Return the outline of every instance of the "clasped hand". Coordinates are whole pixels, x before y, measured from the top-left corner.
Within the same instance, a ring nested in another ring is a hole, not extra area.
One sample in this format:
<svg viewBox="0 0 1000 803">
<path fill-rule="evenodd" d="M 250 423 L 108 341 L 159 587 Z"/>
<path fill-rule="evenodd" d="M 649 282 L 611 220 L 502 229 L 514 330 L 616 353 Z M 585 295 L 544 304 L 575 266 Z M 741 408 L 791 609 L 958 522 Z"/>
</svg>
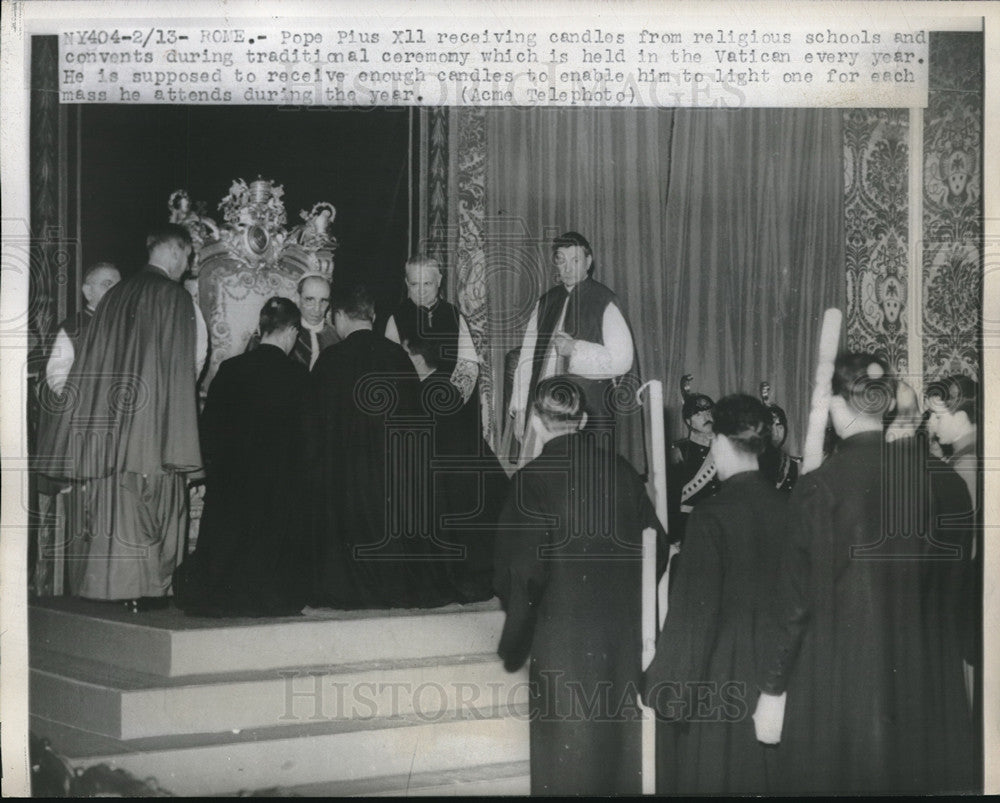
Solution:
<svg viewBox="0 0 1000 803">
<path fill-rule="evenodd" d="M 553 334 L 552 341 L 557 353 L 563 357 L 568 357 L 572 355 L 576 340 L 564 331 L 558 331 Z"/>
</svg>

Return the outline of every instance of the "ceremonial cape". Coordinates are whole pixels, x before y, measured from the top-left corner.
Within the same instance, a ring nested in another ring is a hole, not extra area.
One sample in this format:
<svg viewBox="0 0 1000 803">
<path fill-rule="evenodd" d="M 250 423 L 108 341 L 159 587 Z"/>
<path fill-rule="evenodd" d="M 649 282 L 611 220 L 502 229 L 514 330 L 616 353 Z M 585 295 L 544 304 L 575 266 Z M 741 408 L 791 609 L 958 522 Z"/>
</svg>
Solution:
<svg viewBox="0 0 1000 803">
<path fill-rule="evenodd" d="M 194 305 L 188 291 L 158 268 L 149 266 L 112 288 L 105 296 L 83 338 L 64 390 L 63 409 L 52 427 L 47 428 L 38 450 L 40 472 L 55 478 L 86 480 L 128 472 L 149 475 L 196 471 L 202 464 L 197 425 L 195 358 L 196 327 Z"/>
<path fill-rule="evenodd" d="M 410 435 L 420 419 L 420 385 L 416 372 L 403 348 L 370 330 L 359 330 L 323 352 L 312 369 L 310 381 L 308 464 L 316 469 L 310 485 L 314 501 L 314 604 L 338 608 L 434 607 L 449 601 L 446 589 L 439 587 L 431 532 L 418 532 L 423 524 L 429 529 L 429 518 L 417 515 L 427 510 L 426 481 L 425 456 L 407 450 L 416 442 Z"/>
</svg>

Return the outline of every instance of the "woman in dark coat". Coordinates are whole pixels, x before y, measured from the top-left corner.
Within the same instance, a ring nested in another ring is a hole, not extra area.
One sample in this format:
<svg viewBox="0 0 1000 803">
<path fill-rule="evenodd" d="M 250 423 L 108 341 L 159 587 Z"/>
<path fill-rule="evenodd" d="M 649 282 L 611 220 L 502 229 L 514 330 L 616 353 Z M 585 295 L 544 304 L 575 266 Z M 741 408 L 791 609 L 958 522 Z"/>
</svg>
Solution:
<svg viewBox="0 0 1000 803">
<path fill-rule="evenodd" d="M 296 340 L 300 314 L 293 301 L 275 296 L 264 305 L 260 318 L 261 344 L 252 351 L 224 361 L 212 382 L 201 421 L 201 442 L 206 465 L 206 496 L 196 551 L 176 570 L 174 583 L 175 603 L 189 614 L 216 616 L 272 616 L 298 614 L 306 602 L 308 583 L 305 536 L 303 458 L 303 412 L 307 394 L 307 369 L 287 356 Z"/>
<path fill-rule="evenodd" d="M 530 653 L 530 749 L 532 794 L 599 795 L 641 793 L 641 726 L 637 699 L 641 670 L 641 545 L 644 528 L 657 528 L 663 548 L 667 541 L 639 476 L 625 459 L 601 447 L 598 432 L 582 429 L 587 423 L 582 389 L 566 377 L 551 377 L 538 383 L 532 420 L 543 447 L 540 455 L 514 475 L 511 492 L 500 518 L 496 547 L 494 584 L 507 613 L 498 651 L 510 672 L 521 667 Z"/>
</svg>

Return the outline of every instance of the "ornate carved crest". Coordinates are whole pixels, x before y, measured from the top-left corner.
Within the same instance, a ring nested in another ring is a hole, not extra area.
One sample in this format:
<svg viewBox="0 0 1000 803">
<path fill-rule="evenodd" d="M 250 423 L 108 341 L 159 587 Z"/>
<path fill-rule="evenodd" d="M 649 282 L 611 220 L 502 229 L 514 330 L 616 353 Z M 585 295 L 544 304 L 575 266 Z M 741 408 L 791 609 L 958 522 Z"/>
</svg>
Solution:
<svg viewBox="0 0 1000 803">
<path fill-rule="evenodd" d="M 204 392 L 223 360 L 242 352 L 257 325 L 260 309 L 268 298 L 277 295 L 295 299 L 298 281 L 305 275 L 319 275 L 332 281 L 337 240 L 329 230 L 336 217 L 336 208 L 329 202 L 319 201 L 308 211 L 300 211 L 302 223 L 288 230 L 283 187 L 259 176 L 252 183 L 236 178 L 218 205 L 224 223 L 220 225 L 203 213 L 204 204 L 193 205 L 186 190 L 177 190 L 170 197 L 171 221 L 188 227 L 195 245 L 198 285 L 196 298 L 207 323 L 211 340 L 211 355 L 208 372 L 202 384 Z"/>
</svg>

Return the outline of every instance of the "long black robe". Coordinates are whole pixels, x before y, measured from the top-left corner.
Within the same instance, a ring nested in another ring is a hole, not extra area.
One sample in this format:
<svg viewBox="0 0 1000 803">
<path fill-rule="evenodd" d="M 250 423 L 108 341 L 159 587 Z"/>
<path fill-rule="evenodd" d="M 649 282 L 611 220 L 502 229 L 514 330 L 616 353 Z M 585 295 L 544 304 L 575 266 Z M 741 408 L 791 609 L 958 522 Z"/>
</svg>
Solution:
<svg viewBox="0 0 1000 803">
<path fill-rule="evenodd" d="M 193 614 L 263 616 L 299 613 L 306 601 L 308 573 L 304 481 L 304 413 L 308 389 L 308 370 L 272 344 L 262 344 L 253 351 L 223 361 L 210 389 L 201 420 L 202 448 L 206 463 L 206 495 L 196 551 L 175 573 L 175 604 Z"/>
<path fill-rule="evenodd" d="M 657 767 L 657 789 L 668 793 L 730 795 L 763 794 L 773 791 L 768 780 L 774 776 L 774 750 L 758 744 L 750 717 L 757 702 L 757 679 L 762 672 L 761 651 L 775 638 L 780 612 L 774 602 L 782 551 L 787 539 L 786 514 L 787 498 L 757 470 L 736 475 L 722 482 L 718 493 L 701 501 L 688 518 L 683 561 L 678 569 L 666 621 L 658 642 L 655 658 L 646 672 L 646 699 L 670 725 L 658 727 L 658 738 L 676 741 L 658 752 L 662 758 Z"/>
<path fill-rule="evenodd" d="M 509 671 L 517 670 L 530 654 L 530 746 L 532 794 L 638 794 L 641 790 L 641 735 L 637 699 L 641 670 L 641 545 L 643 528 L 656 527 L 662 548 L 666 539 L 638 474 L 626 460 L 598 447 L 599 434 L 586 431 L 549 440 L 539 456 L 516 474 L 498 526 L 494 585 L 506 609 L 506 620 L 498 651 Z"/>
<path fill-rule="evenodd" d="M 431 446 L 432 427 L 420 414 L 420 385 L 416 372 L 402 347 L 369 330 L 359 330 L 321 353 L 310 374 L 309 435 L 314 519 L 312 524 L 314 565 L 313 605 L 343 608 L 433 607 L 450 601 L 448 590 L 440 586 L 440 570 L 433 565 L 443 552 L 431 540 L 426 464 Z"/>
<path fill-rule="evenodd" d="M 759 682 L 764 691 L 788 693 L 780 753 L 784 793 L 925 793 L 973 790 L 971 720 L 964 694 L 958 619 L 965 600 L 970 529 L 947 516 L 968 509 L 968 497 L 960 478 L 940 461 L 928 457 L 913 438 L 885 444 L 880 432 L 858 434 L 843 441 L 824 465 L 799 480 L 790 500 L 789 545 L 783 570 L 786 583 L 785 626 L 768 651 L 769 672 Z"/>
<path fill-rule="evenodd" d="M 433 533 L 443 551 L 440 570 L 442 586 L 450 588 L 453 601 L 468 602 L 486 600 L 493 596 L 493 553 L 496 522 L 508 491 L 509 481 L 499 461 L 481 436 L 478 395 L 464 403 L 460 391 L 451 384 L 449 374 L 438 369 L 421 381 L 421 410 L 433 425 L 433 450 L 430 461 L 432 501 L 431 513 Z"/>
</svg>

